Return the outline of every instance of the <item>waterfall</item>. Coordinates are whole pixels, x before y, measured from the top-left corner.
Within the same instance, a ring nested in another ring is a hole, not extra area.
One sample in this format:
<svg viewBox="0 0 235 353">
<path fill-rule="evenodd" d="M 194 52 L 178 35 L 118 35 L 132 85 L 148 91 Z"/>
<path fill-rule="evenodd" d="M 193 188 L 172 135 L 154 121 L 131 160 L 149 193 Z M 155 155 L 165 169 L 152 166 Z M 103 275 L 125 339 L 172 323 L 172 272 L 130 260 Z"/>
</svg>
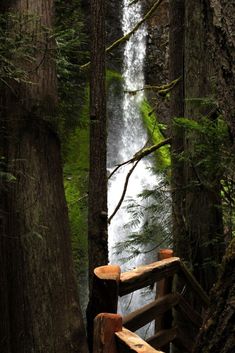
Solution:
<svg viewBox="0 0 235 353">
<path fill-rule="evenodd" d="M 140 111 L 140 105 L 144 98 L 144 93 L 142 89 L 144 86 L 144 63 L 146 51 L 146 41 L 147 29 L 143 24 L 125 44 L 123 66 L 123 95 L 121 103 L 115 95 L 115 89 L 109 91 L 109 100 L 111 107 L 109 111 L 110 120 L 109 124 L 108 145 L 108 168 L 111 172 L 116 165 L 129 159 L 137 152 L 146 145 L 148 138 L 146 130 L 143 123 Z M 156 251 L 151 259 L 147 253 L 146 248 L 138 249 L 139 255 L 133 258 L 125 250 L 120 254 L 116 253 L 116 245 L 121 242 L 127 239 L 129 230 L 124 227 L 131 221 L 131 216 L 127 211 L 125 201 L 124 203 L 112 220 L 109 229 L 109 258 L 111 264 L 120 264 L 122 271 L 126 271 L 142 264 L 156 260 Z M 158 184 L 161 177 L 153 174 L 151 170 L 152 163 L 151 158 L 141 160 L 130 179 L 125 199 L 133 199 L 138 203 L 142 202 L 138 196 L 144 189 L 153 187 Z M 126 165 L 113 175 L 109 183 L 108 197 L 109 215 L 113 212 L 121 196 L 127 174 L 129 169 Z M 142 12 L 141 1 L 130 6 L 130 0 L 123 0 L 122 28 L 125 35 L 142 19 Z M 119 304 L 119 312 L 123 314 L 130 312 L 147 303 L 148 300 L 153 300 L 155 295 L 152 291 L 144 292 L 140 290 L 135 292 L 129 296 L 123 297 Z M 147 334 L 153 333 L 153 326 L 144 328 L 140 333 L 143 337 L 147 331 L 152 331 Z M 144 220 L 139 218 L 137 227 L 141 230 Z M 123 263 L 122 259 L 127 257 L 131 260 Z M 134 95 L 131 91 L 137 91 Z"/>
</svg>

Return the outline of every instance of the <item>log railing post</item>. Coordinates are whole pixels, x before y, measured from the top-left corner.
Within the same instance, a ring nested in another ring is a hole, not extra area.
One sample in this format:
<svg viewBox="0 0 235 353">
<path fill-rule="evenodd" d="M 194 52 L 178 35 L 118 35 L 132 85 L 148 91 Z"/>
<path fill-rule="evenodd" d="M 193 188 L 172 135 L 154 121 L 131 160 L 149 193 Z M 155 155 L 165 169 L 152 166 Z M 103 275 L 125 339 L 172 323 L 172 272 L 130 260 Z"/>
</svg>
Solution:
<svg viewBox="0 0 235 353">
<path fill-rule="evenodd" d="M 122 330 L 122 317 L 117 314 L 102 313 L 97 315 L 94 321 L 94 330 L 93 349 L 93 353 L 118 353 L 116 344 L 115 339 L 115 332 L 118 332 Z"/>
<path fill-rule="evenodd" d="M 172 326 L 172 311 L 168 311 L 162 315 L 160 315 L 156 318 L 155 323 L 155 332 L 158 332 L 166 329 L 170 329 Z M 157 282 L 156 297 L 159 298 L 164 296 L 172 292 L 172 287 L 173 277 L 168 277 Z M 158 254 L 158 259 L 159 261 L 173 257 L 173 250 L 169 249 L 161 249 Z M 169 344 L 167 345 L 162 348 L 165 353 L 169 352 Z"/>
<path fill-rule="evenodd" d="M 92 290 L 90 294 L 90 298 L 87 310 L 87 332 L 90 352 L 92 352 L 93 342 L 93 336 L 94 318 L 100 313 L 111 313 L 116 314 L 117 310 L 119 285 L 121 271 L 119 266 L 115 265 L 109 265 L 105 266 L 98 267 L 94 270 L 94 274 Z"/>
</svg>

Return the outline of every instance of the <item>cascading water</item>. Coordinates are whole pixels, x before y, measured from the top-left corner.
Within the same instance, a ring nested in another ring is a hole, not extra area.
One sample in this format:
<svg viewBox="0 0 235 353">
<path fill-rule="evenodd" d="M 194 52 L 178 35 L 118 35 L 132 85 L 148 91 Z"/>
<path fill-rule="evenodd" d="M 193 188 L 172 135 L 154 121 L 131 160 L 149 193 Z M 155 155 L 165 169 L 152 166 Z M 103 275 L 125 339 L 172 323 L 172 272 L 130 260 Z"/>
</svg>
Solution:
<svg viewBox="0 0 235 353">
<path fill-rule="evenodd" d="M 124 52 L 123 75 L 124 80 L 123 85 L 124 93 L 121 105 L 115 98 L 115 93 L 110 92 L 110 100 L 112 105 L 111 114 L 112 116 L 109 128 L 108 149 L 108 167 L 111 172 L 117 164 L 129 159 L 137 152 L 144 147 L 148 139 L 146 130 L 143 125 L 142 118 L 140 112 L 140 105 L 144 98 L 144 94 L 141 90 L 144 85 L 144 62 L 146 50 L 146 41 L 147 29 L 143 24 L 126 43 Z M 109 255 L 111 264 L 120 264 L 123 272 L 146 262 L 145 248 L 139 249 L 141 254 L 127 262 L 123 263 L 122 258 L 131 257 L 127 252 L 117 255 L 115 246 L 119 243 L 127 239 L 128 233 L 124 226 L 130 222 L 131 217 L 124 204 L 112 220 L 109 229 Z M 139 202 L 138 195 L 145 189 L 158 184 L 159 178 L 151 172 L 151 161 L 147 159 L 143 159 L 138 165 L 130 179 L 126 195 L 126 199 L 130 198 L 135 199 Z M 108 194 L 109 204 L 109 215 L 112 213 L 119 200 L 122 193 L 128 169 L 122 167 L 118 172 L 114 174 L 109 184 L 109 190 Z M 124 34 L 128 33 L 142 18 L 142 11 L 140 2 L 130 6 L 130 0 L 124 0 L 123 5 L 122 27 Z M 124 314 L 131 311 L 145 304 L 148 299 L 147 294 L 152 299 L 154 295 L 151 291 L 143 295 L 138 291 L 124 299 L 119 304 L 119 311 Z M 140 219 L 138 226 L 140 229 L 142 224 Z"/>
</svg>

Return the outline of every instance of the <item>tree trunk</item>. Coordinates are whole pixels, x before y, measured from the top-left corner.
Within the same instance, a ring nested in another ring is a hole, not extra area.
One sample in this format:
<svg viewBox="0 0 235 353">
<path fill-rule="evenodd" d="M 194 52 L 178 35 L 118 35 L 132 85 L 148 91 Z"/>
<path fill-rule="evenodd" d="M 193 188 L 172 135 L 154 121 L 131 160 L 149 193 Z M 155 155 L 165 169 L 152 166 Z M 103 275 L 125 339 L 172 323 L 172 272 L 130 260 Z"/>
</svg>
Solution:
<svg viewBox="0 0 235 353">
<path fill-rule="evenodd" d="M 235 26 L 234 16 L 235 14 L 235 5 L 234 1 L 222 0 L 205 0 L 207 15 L 207 27 L 206 27 L 208 38 L 208 43 L 211 57 L 215 68 L 216 76 L 215 75 L 217 86 L 217 94 L 219 106 L 231 129 L 231 133 L 234 143 L 235 129 L 235 120 L 234 116 L 235 108 L 235 67 L 234 63 L 235 57 L 235 38 L 234 40 Z"/>
<path fill-rule="evenodd" d="M 102 265 L 106 265 L 108 261 L 107 238 L 107 187 L 106 154 L 106 141 L 107 137 L 106 122 L 106 104 L 105 81 L 105 26 L 104 19 L 105 9 L 104 2 L 100 0 L 92 0 L 91 5 L 92 22 L 91 29 L 92 44 L 91 59 L 90 106 L 90 165 L 89 188 L 89 263 L 90 273 L 92 276 L 94 268 Z"/>
<path fill-rule="evenodd" d="M 205 170 L 205 165 L 198 163 L 206 157 L 206 151 L 202 154 L 195 153 L 197 146 L 203 143 L 202 138 L 195 132 L 185 132 L 183 127 L 173 125 L 172 132 L 172 192 L 173 214 L 173 233 L 175 254 L 181 257 L 193 270 L 197 279 L 207 292 L 216 280 L 217 272 L 216 268 L 220 262 L 224 251 L 223 238 L 223 227 L 220 190 L 220 182 L 216 166 L 213 171 Z M 211 104 L 207 106 L 202 102 L 211 97 L 211 76 L 215 72 L 211 72 L 211 60 L 206 42 L 205 11 L 204 3 L 193 0 L 185 2 L 181 0 L 177 2 L 171 2 L 170 13 L 171 22 L 170 27 L 170 64 L 171 80 L 181 76 L 181 81 L 172 92 L 171 101 L 171 117 L 185 117 L 199 122 L 201 117 L 206 116 L 212 108 Z M 215 164 L 220 162 L 215 160 Z"/>
<path fill-rule="evenodd" d="M 93 323 L 95 308 L 95 296 L 93 296 L 93 272 L 94 268 L 108 263 L 108 248 L 107 225 L 107 182 L 106 159 L 106 141 L 107 137 L 106 118 L 106 104 L 105 81 L 105 1 L 101 0 L 91 0 L 91 39 L 92 37 L 91 52 L 90 93 L 90 164 L 89 187 L 88 216 L 88 234 L 89 256 L 89 269 L 90 281 L 89 285 L 90 291 L 90 298 L 87 311 L 88 329 L 88 339 L 90 343 L 90 347 L 92 350 Z"/>
<path fill-rule="evenodd" d="M 170 101 L 170 114 L 172 118 L 172 142 L 171 148 L 172 168 L 171 186 L 172 190 L 172 207 L 173 229 L 174 253 L 184 261 L 189 262 L 190 256 L 190 248 L 188 244 L 186 227 L 185 222 L 185 200 L 186 196 L 184 170 L 184 161 L 179 157 L 184 150 L 184 130 L 173 122 L 174 117 L 184 117 L 184 1 L 180 0 L 170 0 L 170 22 L 169 45 L 169 69 L 170 81 L 180 78 L 180 80 L 172 91 Z"/>
<path fill-rule="evenodd" d="M 219 161 L 213 161 L 215 165 L 209 169 L 203 159 L 213 158 L 207 150 L 206 147 L 198 153 L 198 146 L 203 144 L 203 138 L 196 131 L 186 134 L 185 145 L 185 151 L 189 152 L 189 157 L 185 171 L 186 185 L 187 189 L 186 198 L 186 225 L 188 232 L 188 239 L 191 249 L 191 262 L 194 273 L 197 279 L 204 289 L 208 292 L 217 278 L 217 268 L 221 261 L 224 251 L 223 227 L 220 185 L 220 177 L 217 173 L 218 169 L 216 165 Z M 184 66 L 185 76 L 185 117 L 200 122 L 200 118 L 214 119 L 210 112 L 216 108 L 212 103 L 207 103 L 207 100 L 213 99 L 212 92 L 212 76 L 214 73 L 210 56 L 206 42 L 206 20 L 204 3 L 199 1 L 189 0 L 185 4 L 185 62 Z"/>
<path fill-rule="evenodd" d="M 217 92 L 219 105 L 223 113 L 231 128 L 231 136 L 235 142 L 235 138 L 234 103 L 235 105 L 234 92 L 235 75 L 234 62 L 235 44 L 233 35 L 235 28 L 234 18 L 235 10 L 235 3 L 223 0 L 207 0 L 207 24 L 208 42 L 212 58 L 213 58 L 216 71 Z M 235 305 L 234 301 L 235 295 L 235 238 L 233 238 L 230 245 L 227 250 L 223 260 L 218 281 L 211 293 L 211 298 L 209 310 L 207 314 L 202 328 L 198 337 L 194 353 L 233 353 L 235 350 L 235 330 L 234 326 L 235 318 Z"/>
<path fill-rule="evenodd" d="M 235 238 L 234 238 L 227 250 L 223 260 L 218 281 L 211 292 L 210 308 L 205 318 L 204 323 L 200 331 L 194 351 L 194 353 L 233 353 L 235 350 L 235 328 L 234 324 L 235 320 L 235 270 L 234 272 L 235 264 Z"/>
<path fill-rule="evenodd" d="M 54 43 L 41 27 L 52 28 L 53 14 L 53 0 L 36 0 L 26 1 L 11 1 L 10 9 L 22 14 L 27 13 L 36 16 L 35 21 L 29 21 L 27 30 L 32 34 L 32 45 L 35 44 L 39 50 L 36 57 L 36 61 L 30 64 L 23 61 L 22 66 L 28 71 L 29 79 L 33 84 L 16 84 L 9 82 L 11 89 L 5 88 L 5 95 L 2 99 L 1 124 L 5 139 L 2 151 L 7 163 L 6 170 L 14 181 L 4 180 L 4 203 L 1 211 L 4 227 L 1 227 L 0 247 L 1 269 L 1 283 L 0 314 L 5 320 L 1 327 L 0 336 L 0 352 L 5 353 L 72 353 L 87 353 L 86 341 L 73 268 L 67 210 L 64 194 L 59 139 L 48 121 L 53 118 L 57 99 L 55 63 L 50 54 L 54 48 Z"/>
</svg>

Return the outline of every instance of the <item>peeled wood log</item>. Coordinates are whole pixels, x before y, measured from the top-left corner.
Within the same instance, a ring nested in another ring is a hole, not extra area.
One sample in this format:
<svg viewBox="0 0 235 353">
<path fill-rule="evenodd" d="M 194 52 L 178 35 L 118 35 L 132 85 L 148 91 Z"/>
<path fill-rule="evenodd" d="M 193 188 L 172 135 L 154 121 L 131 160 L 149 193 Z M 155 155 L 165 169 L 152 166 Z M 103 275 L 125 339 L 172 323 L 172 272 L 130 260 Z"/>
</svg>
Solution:
<svg viewBox="0 0 235 353">
<path fill-rule="evenodd" d="M 156 334 L 148 339 L 147 338 L 147 343 L 148 343 L 155 348 L 159 349 L 173 341 L 177 336 L 177 332 L 178 332 L 177 328 L 170 328 L 172 329 L 168 329 L 160 331 Z"/>
<path fill-rule="evenodd" d="M 205 291 L 204 291 L 200 285 L 194 277 L 187 268 L 181 261 L 180 263 L 180 273 L 183 277 L 187 284 L 188 283 L 190 285 L 192 290 L 197 293 L 200 298 L 203 305 L 203 306 L 207 308 L 209 304 L 209 298 Z"/>
<path fill-rule="evenodd" d="M 94 318 L 100 313 L 112 313 L 117 314 L 118 291 L 120 276 L 121 271 L 119 266 L 115 265 L 106 266 L 97 267 L 94 271 L 93 286 L 92 291 L 87 309 L 87 329 L 89 338 L 90 346 L 92 347 L 93 332 L 94 322 Z"/>
<path fill-rule="evenodd" d="M 117 313 L 118 296 L 119 284 L 121 271 L 119 265 L 109 265 L 105 266 L 101 266 L 94 269 L 94 279 L 93 286 L 95 294 L 93 298 L 94 305 L 96 309 L 96 314 L 104 312 L 113 313 Z"/>
<path fill-rule="evenodd" d="M 118 353 L 116 344 L 115 339 L 115 332 L 122 331 L 122 318 L 120 315 L 116 314 L 100 313 L 102 314 L 97 315 L 94 321 L 94 330 L 93 349 L 93 353 Z"/>
<path fill-rule="evenodd" d="M 162 353 L 161 351 L 157 351 L 137 335 L 130 331 L 124 328 L 123 329 L 123 330 L 119 332 L 116 332 L 115 335 L 117 338 L 118 353 Z"/>
<path fill-rule="evenodd" d="M 181 297 L 176 294 L 170 294 L 156 300 L 151 303 L 146 305 L 139 309 L 129 314 L 123 318 L 123 324 L 126 328 L 131 330 L 134 331 L 155 319 L 158 315 L 161 315 L 170 309 L 179 302 L 180 298 Z"/>
<path fill-rule="evenodd" d="M 168 310 L 164 315 L 159 315 L 156 317 L 155 324 L 155 332 L 157 332 L 171 328 L 173 319 L 172 316 L 172 310 Z M 157 283 L 156 292 L 156 298 L 159 298 L 164 296 L 172 292 L 172 290 L 173 276 L 169 276 L 168 278 L 163 279 Z M 173 250 L 171 249 L 161 249 L 158 253 L 158 260 L 168 259 L 173 257 Z M 165 351 L 164 352 L 168 353 L 170 352 L 170 348 L 169 344 L 165 344 L 167 345 L 161 348 Z"/>
<path fill-rule="evenodd" d="M 119 295 L 122 296 L 130 293 L 136 290 L 152 284 L 155 282 L 172 275 L 179 269 L 180 263 L 180 259 L 176 257 L 171 257 L 173 258 L 166 259 L 147 265 L 139 267 L 128 272 L 122 273 L 120 279 L 119 291 Z"/>
</svg>

